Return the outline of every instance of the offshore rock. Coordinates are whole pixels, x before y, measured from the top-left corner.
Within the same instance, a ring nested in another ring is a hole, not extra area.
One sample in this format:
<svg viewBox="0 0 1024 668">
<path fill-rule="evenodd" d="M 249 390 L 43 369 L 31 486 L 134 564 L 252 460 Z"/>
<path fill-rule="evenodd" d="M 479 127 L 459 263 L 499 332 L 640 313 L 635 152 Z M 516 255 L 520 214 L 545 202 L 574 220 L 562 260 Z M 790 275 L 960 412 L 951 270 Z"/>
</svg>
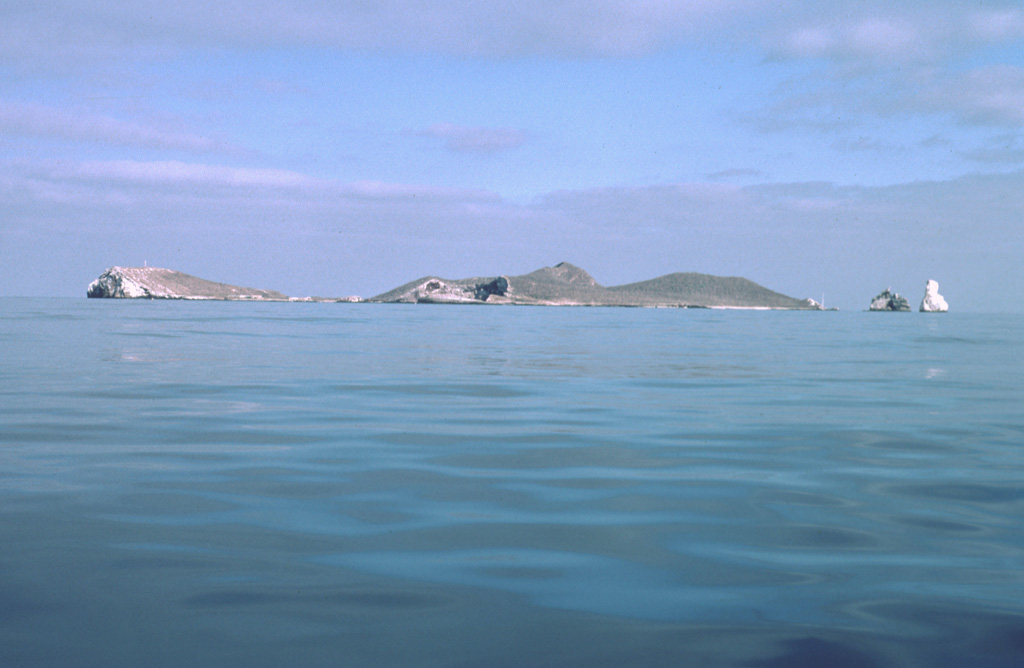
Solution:
<svg viewBox="0 0 1024 668">
<path fill-rule="evenodd" d="M 899 294 L 891 291 L 891 289 L 886 289 L 872 300 L 869 311 L 911 311 L 908 300 Z"/>
<path fill-rule="evenodd" d="M 920 312 L 944 312 L 948 311 L 948 304 L 938 291 L 939 286 L 937 282 L 933 280 L 928 280 L 926 284 L 926 291 L 920 307 Z"/>
<path fill-rule="evenodd" d="M 150 299 L 234 300 L 252 300 L 285 301 L 289 298 L 280 292 L 242 287 L 213 282 L 172 270 L 152 267 L 115 267 L 107 270 L 87 287 L 87 296 L 91 298 Z"/>
</svg>

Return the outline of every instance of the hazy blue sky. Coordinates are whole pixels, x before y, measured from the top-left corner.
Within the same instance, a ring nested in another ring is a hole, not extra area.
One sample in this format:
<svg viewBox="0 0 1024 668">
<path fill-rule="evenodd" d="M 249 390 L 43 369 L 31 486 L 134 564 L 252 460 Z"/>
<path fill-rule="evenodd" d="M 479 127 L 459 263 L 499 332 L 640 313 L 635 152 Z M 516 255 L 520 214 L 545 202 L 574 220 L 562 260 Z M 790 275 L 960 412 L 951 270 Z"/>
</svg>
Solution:
<svg viewBox="0 0 1024 668">
<path fill-rule="evenodd" d="M 953 310 L 1022 310 L 1024 301 L 1007 296 L 1024 281 L 1024 7 L 1016 1 L 912 0 L 761 0 L 441 2 L 365 1 L 0 0 L 0 295 L 83 295 L 87 284 L 109 266 L 150 263 L 217 280 L 303 295 L 372 295 L 428 273 L 449 277 L 524 273 L 568 259 L 610 286 L 681 270 L 744 276 L 773 289 L 848 309 L 864 309 L 875 294 L 889 286 L 919 303 L 927 279 L 936 279 Z"/>
</svg>

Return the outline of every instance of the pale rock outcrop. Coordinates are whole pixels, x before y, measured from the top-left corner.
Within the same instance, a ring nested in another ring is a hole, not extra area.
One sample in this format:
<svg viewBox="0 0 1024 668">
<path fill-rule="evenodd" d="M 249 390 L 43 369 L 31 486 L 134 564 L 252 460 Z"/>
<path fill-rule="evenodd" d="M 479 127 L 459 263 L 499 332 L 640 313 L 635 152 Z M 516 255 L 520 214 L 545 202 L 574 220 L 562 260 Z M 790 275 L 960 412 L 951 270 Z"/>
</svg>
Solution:
<svg viewBox="0 0 1024 668">
<path fill-rule="evenodd" d="M 872 299 L 869 310 L 874 311 L 910 311 L 911 309 L 908 300 L 897 293 L 892 292 L 891 289 L 887 289 Z"/>
<path fill-rule="evenodd" d="M 164 295 L 153 295 L 150 290 L 141 283 L 131 268 L 124 268 L 115 266 L 106 271 L 90 284 L 87 289 L 87 296 L 91 298 L 146 298 Z"/>
<path fill-rule="evenodd" d="M 411 291 L 408 300 L 420 303 L 464 303 L 478 301 L 472 291 L 463 286 L 451 285 L 439 279 L 430 279 Z"/>
<path fill-rule="evenodd" d="M 928 280 L 926 284 L 926 291 L 920 307 L 920 312 L 944 312 L 948 311 L 948 305 L 943 296 L 938 293 L 939 284 L 933 280 Z"/>
<path fill-rule="evenodd" d="M 423 303 L 477 303 L 484 302 L 493 297 L 504 297 L 509 290 L 509 283 L 507 278 L 502 276 L 486 282 L 472 284 L 449 282 L 436 278 L 431 278 L 414 287 L 393 301 Z"/>
</svg>

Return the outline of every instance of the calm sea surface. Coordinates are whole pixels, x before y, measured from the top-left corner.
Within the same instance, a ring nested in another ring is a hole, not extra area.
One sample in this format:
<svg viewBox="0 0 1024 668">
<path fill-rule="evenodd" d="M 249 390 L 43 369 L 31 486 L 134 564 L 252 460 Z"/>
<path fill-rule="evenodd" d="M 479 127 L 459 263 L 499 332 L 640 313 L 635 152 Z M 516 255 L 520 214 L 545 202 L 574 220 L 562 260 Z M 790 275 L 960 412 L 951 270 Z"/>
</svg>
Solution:
<svg viewBox="0 0 1024 668">
<path fill-rule="evenodd" d="M 749 312 L 737 311 L 82 300 L 0 299 L 0 666 L 109 667 L 198 666 L 688 666 L 1024 666 L 1024 317 L 976 314 Z"/>
</svg>

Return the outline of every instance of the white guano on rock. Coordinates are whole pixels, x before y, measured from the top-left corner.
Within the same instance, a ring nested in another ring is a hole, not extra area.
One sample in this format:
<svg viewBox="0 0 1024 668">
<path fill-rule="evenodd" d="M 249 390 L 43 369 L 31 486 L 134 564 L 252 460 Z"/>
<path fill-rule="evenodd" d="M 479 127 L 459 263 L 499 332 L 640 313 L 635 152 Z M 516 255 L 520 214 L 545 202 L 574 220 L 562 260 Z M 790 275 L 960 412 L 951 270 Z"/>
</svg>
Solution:
<svg viewBox="0 0 1024 668">
<path fill-rule="evenodd" d="M 150 267 L 124 267 L 116 266 L 110 268 L 88 286 L 86 295 L 91 298 L 212 300 L 253 300 L 286 301 L 289 297 L 276 291 L 255 289 L 213 282 L 169 269 Z"/>
<path fill-rule="evenodd" d="M 869 311 L 888 311 L 892 312 L 905 311 L 911 311 L 908 300 L 897 293 L 893 292 L 890 287 L 875 297 L 872 301 L 869 307 Z"/>
<path fill-rule="evenodd" d="M 939 284 L 934 280 L 928 280 L 926 284 L 926 290 L 920 308 L 920 312 L 944 312 L 948 311 L 948 305 L 943 296 L 938 293 Z"/>
</svg>

